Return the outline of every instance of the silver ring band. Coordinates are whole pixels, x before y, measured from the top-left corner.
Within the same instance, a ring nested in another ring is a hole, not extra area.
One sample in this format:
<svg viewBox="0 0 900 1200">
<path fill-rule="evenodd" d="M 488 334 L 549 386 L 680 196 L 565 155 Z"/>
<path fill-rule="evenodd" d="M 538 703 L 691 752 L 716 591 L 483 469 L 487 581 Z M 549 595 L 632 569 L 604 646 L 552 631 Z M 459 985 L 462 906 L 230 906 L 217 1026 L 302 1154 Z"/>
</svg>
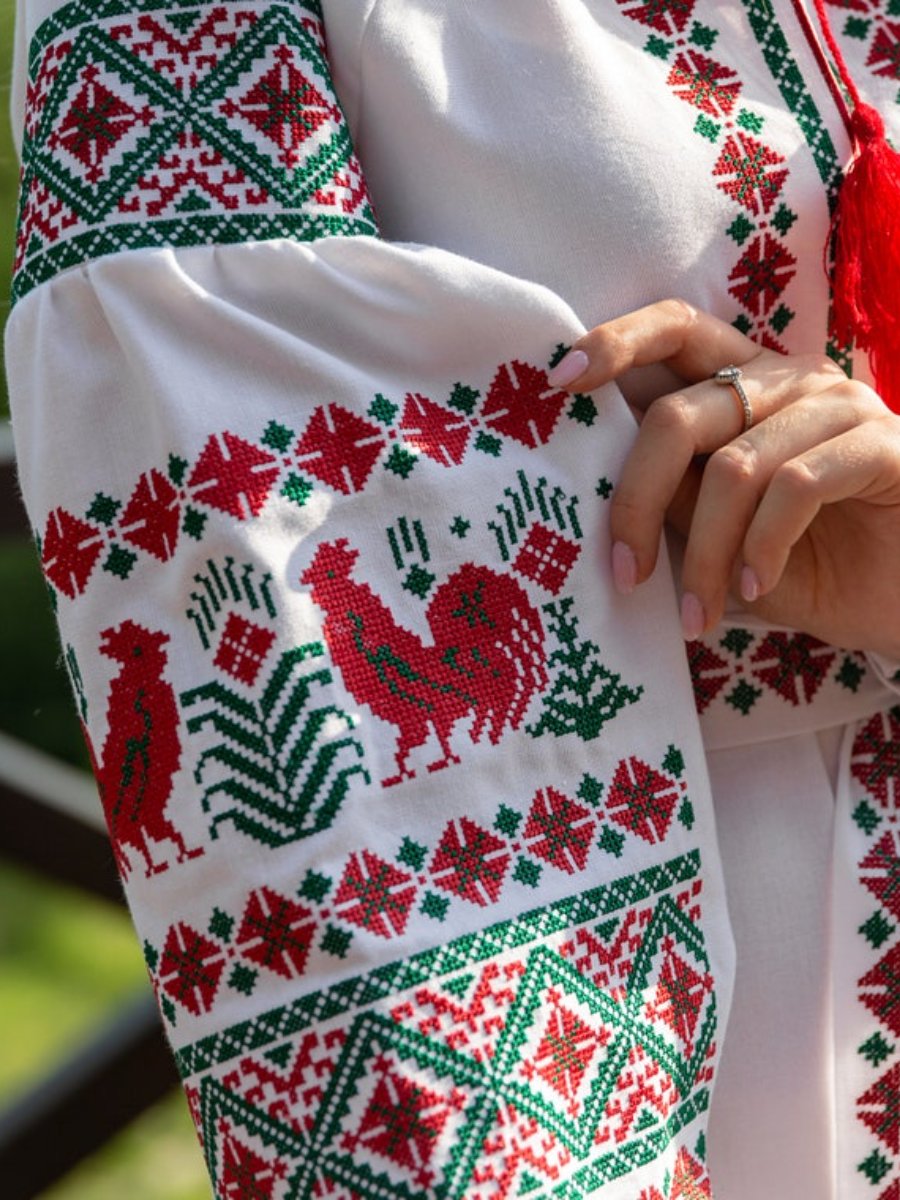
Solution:
<svg viewBox="0 0 900 1200">
<path fill-rule="evenodd" d="M 721 368 L 711 378 L 717 383 L 731 387 L 740 403 L 743 416 L 743 427 L 742 432 L 746 433 L 752 426 L 754 422 L 753 410 L 741 380 L 743 373 L 739 367 L 732 365 Z"/>
</svg>

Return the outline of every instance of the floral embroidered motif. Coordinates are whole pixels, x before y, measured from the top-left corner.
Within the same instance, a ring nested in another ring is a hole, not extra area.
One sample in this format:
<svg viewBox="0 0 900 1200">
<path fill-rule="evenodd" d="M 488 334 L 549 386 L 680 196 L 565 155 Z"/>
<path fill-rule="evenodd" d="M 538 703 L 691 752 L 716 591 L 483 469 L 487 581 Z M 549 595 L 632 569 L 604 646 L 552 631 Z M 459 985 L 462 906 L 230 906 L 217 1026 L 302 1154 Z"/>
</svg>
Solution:
<svg viewBox="0 0 900 1200">
<path fill-rule="evenodd" d="M 18 239 L 13 300 L 59 272 L 90 258 L 136 248 L 217 244 L 280 237 L 308 240 L 327 235 L 378 234 L 368 195 L 329 76 L 318 0 L 191 5 L 184 0 L 156 0 L 127 15 L 110 0 L 71 0 L 41 26 L 31 46 Z"/>
</svg>

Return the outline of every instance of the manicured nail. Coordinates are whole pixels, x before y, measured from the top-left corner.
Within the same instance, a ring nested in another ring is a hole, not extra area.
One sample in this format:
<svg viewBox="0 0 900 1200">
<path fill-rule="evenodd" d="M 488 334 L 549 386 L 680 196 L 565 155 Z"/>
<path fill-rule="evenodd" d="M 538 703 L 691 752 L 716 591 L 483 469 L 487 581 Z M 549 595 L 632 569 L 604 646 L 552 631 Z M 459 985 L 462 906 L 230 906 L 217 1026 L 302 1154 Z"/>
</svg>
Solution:
<svg viewBox="0 0 900 1200">
<path fill-rule="evenodd" d="M 744 565 L 741 572 L 740 585 L 741 596 L 745 602 L 751 603 L 757 600 L 760 594 L 761 588 L 761 584 L 759 578 L 756 573 L 751 567 Z"/>
<path fill-rule="evenodd" d="M 700 637 L 705 627 L 706 617 L 704 609 L 698 597 L 693 593 L 685 592 L 682 598 L 681 607 L 681 620 L 683 633 L 685 640 L 690 641 L 695 640 Z"/>
<path fill-rule="evenodd" d="M 613 578 L 616 589 L 622 594 L 629 594 L 634 590 L 637 580 L 637 564 L 635 555 L 628 545 L 620 541 L 616 541 L 613 545 L 611 555 L 611 561 Z"/>
<path fill-rule="evenodd" d="M 548 383 L 553 387 L 564 388 L 580 377 L 587 369 L 589 362 L 587 354 L 581 350 L 570 350 L 548 374 Z"/>
</svg>

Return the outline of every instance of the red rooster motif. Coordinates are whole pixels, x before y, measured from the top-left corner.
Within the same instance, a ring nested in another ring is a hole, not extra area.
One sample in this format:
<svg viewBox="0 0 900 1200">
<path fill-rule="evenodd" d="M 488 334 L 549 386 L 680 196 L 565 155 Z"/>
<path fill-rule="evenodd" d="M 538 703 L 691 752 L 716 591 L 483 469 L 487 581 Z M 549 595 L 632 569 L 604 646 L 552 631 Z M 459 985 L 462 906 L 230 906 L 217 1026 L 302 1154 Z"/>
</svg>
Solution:
<svg viewBox="0 0 900 1200">
<path fill-rule="evenodd" d="M 188 850 L 183 837 L 164 814 L 182 754 L 178 737 L 178 713 L 173 687 L 162 677 L 168 658 L 163 648 L 170 639 L 165 633 L 150 631 L 129 619 L 103 631 L 100 652 L 122 665 L 111 684 L 107 704 L 108 732 L 100 762 L 88 738 L 88 746 L 119 870 L 125 879 L 131 871 L 125 849 L 126 845 L 143 855 L 148 876 L 166 870 L 168 862 L 153 862 L 151 842 L 171 841 L 177 846 L 179 862 L 203 854 L 201 849 Z"/>
<path fill-rule="evenodd" d="M 453 728 L 462 718 L 473 717 L 468 734 L 476 744 L 485 732 L 495 745 L 507 727 L 514 729 L 520 726 L 532 697 L 547 685 L 545 635 L 539 614 L 516 579 L 483 566 L 464 564 L 439 586 L 425 611 L 434 644 L 425 644 L 416 634 L 398 624 L 391 611 L 367 584 L 351 578 L 358 553 L 345 539 L 322 543 L 300 581 L 311 587 L 312 600 L 325 612 L 323 634 L 349 693 L 399 730 L 395 753 L 397 773 L 381 782 L 387 787 L 416 775 L 407 763 L 412 751 L 425 743 L 433 730 L 443 755 L 427 767 L 432 773 L 460 760 L 449 745 Z"/>
</svg>

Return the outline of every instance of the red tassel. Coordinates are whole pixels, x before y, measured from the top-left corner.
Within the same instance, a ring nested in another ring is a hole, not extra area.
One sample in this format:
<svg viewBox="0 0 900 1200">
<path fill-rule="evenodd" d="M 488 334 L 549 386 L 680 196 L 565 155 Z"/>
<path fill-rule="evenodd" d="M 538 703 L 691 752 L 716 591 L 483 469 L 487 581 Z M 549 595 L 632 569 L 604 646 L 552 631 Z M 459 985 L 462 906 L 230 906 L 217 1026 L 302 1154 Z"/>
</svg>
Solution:
<svg viewBox="0 0 900 1200">
<path fill-rule="evenodd" d="M 851 130 L 854 140 L 854 155 L 842 183 L 832 229 L 833 275 L 833 335 L 844 346 L 855 345 L 867 352 L 877 391 L 892 410 L 900 414 L 900 155 L 887 143 L 882 118 L 873 107 L 858 101 L 851 115 Z"/>
</svg>

